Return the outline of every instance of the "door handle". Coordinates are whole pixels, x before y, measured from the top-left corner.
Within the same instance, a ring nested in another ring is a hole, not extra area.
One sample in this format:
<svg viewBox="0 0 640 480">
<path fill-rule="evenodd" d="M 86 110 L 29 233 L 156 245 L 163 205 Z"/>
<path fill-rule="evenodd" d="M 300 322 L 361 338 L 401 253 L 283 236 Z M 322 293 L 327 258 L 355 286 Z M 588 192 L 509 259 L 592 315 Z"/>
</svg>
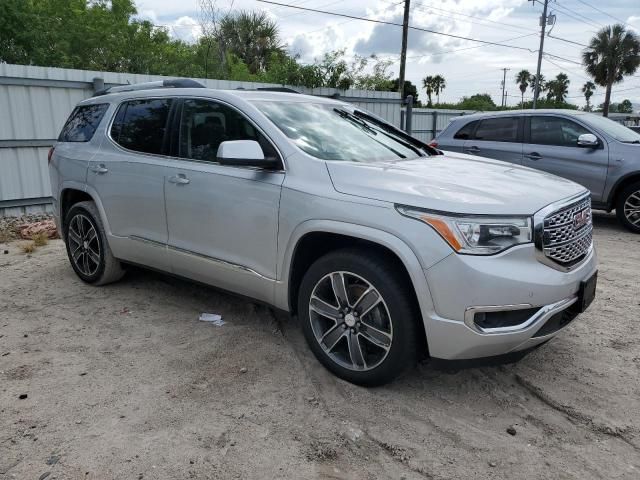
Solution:
<svg viewBox="0 0 640 480">
<path fill-rule="evenodd" d="M 91 167 L 91 171 L 92 171 L 98 174 L 104 174 L 108 172 L 108 170 L 103 163 L 98 165 L 95 165 Z"/>
<path fill-rule="evenodd" d="M 477 146 L 474 146 L 470 147 L 464 148 L 464 151 L 470 153 L 476 153 L 480 152 L 480 150 Z"/>
<path fill-rule="evenodd" d="M 190 180 L 183 174 L 179 174 L 171 177 L 167 180 L 171 183 L 177 184 L 180 185 L 189 184 Z"/>
<path fill-rule="evenodd" d="M 536 161 L 542 158 L 542 156 L 536 152 L 532 152 L 532 153 L 524 155 L 525 157 L 530 159 Z"/>
</svg>

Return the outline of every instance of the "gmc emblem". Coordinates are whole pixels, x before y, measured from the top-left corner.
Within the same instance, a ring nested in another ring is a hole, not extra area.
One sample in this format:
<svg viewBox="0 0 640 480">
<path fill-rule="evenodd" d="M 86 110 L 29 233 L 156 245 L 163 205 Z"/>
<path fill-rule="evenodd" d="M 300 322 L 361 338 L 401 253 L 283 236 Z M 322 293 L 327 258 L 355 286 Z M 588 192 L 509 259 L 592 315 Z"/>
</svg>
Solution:
<svg viewBox="0 0 640 480">
<path fill-rule="evenodd" d="M 575 214 L 573 224 L 574 222 L 574 230 L 578 230 L 587 225 L 590 219 L 590 214 L 588 209 L 585 209 Z"/>
</svg>

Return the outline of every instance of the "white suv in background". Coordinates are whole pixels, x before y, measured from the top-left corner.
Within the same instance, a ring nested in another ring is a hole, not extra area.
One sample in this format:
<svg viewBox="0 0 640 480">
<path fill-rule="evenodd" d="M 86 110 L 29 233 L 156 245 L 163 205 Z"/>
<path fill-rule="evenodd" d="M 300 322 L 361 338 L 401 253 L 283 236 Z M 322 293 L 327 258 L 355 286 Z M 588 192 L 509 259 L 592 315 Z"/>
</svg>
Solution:
<svg viewBox="0 0 640 480">
<path fill-rule="evenodd" d="M 220 91 L 200 88 L 193 82 L 174 81 L 155 84 L 118 87 L 80 103 L 71 115 L 49 157 L 57 220 L 73 269 L 84 282 L 99 285 L 121 279 L 127 264 L 142 265 L 245 295 L 297 315 L 311 350 L 328 369 L 348 381 L 371 386 L 388 382 L 413 363 L 419 353 L 446 360 L 469 359 L 525 352 L 553 337 L 590 304 L 595 295 L 596 273 L 589 192 L 574 182 L 507 163 L 459 154 L 442 154 L 373 115 L 344 102 L 297 94 L 265 91 Z"/>
</svg>

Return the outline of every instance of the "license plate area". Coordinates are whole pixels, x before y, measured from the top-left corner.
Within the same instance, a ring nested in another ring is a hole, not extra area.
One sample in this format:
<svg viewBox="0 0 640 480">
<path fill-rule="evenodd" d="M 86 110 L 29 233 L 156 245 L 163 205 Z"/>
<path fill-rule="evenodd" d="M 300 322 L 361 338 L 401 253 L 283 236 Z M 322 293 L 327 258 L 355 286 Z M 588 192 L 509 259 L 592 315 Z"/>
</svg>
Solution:
<svg viewBox="0 0 640 480">
<path fill-rule="evenodd" d="M 588 308 L 595 298 L 597 282 L 597 276 L 598 272 L 596 271 L 590 278 L 586 280 L 581 282 L 579 291 L 578 292 L 578 300 L 576 303 L 576 308 L 580 314 Z"/>
</svg>

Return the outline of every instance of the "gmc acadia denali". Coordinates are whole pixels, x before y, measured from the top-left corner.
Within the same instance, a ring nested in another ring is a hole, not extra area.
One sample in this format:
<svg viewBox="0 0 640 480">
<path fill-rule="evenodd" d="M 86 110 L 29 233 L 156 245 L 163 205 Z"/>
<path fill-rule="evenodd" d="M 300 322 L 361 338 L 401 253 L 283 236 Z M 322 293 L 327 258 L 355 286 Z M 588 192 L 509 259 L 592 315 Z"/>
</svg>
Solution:
<svg viewBox="0 0 640 480">
<path fill-rule="evenodd" d="M 49 156 L 56 220 L 74 271 L 86 283 L 102 285 L 122 278 L 126 264 L 146 266 L 248 296 L 298 316 L 308 344 L 319 361 L 339 377 L 361 385 L 378 385 L 392 380 L 421 354 L 444 360 L 474 359 L 526 352 L 554 336 L 588 306 L 594 297 L 597 277 L 589 191 L 576 183 L 525 167 L 458 153 L 442 154 L 372 114 L 341 101 L 276 91 L 220 91 L 203 88 L 194 81 L 176 80 L 112 88 L 80 103 L 72 112 Z"/>
</svg>

